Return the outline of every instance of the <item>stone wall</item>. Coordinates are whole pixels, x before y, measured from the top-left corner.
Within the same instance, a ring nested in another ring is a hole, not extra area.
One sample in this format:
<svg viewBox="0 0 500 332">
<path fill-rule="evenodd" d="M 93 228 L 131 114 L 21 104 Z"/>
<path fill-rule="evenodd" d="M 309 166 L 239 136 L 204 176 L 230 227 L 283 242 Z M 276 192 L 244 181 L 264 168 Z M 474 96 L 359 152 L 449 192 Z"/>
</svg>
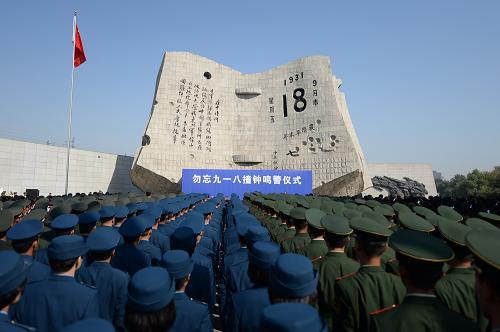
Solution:
<svg viewBox="0 0 500 332">
<path fill-rule="evenodd" d="M 66 162 L 66 148 L 6 139 L 0 139 L 0 188 L 7 192 L 16 192 L 21 195 L 26 189 L 39 189 L 41 195 L 54 194 L 64 194 L 65 186 Z M 72 149 L 70 155 L 69 192 L 91 192 L 100 191 L 119 192 L 140 191 L 132 183 L 130 177 L 130 171 L 133 161 L 133 157 L 76 149 Z"/>
</svg>

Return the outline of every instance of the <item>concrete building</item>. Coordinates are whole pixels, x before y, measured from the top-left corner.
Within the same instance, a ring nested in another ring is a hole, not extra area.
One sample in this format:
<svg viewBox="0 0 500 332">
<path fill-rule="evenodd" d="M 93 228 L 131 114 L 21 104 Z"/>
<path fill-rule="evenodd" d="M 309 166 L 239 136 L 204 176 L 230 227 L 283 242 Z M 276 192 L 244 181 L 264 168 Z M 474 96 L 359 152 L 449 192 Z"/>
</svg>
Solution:
<svg viewBox="0 0 500 332">
<path fill-rule="evenodd" d="M 372 185 L 367 174 L 364 157 L 348 112 L 344 94 L 339 90 L 342 82 L 331 73 L 329 56 L 310 56 L 261 73 L 244 74 L 203 57 L 186 52 L 166 52 L 157 77 L 156 90 L 148 123 L 132 171 L 132 181 L 144 191 L 163 192 L 176 192 L 180 190 L 182 168 L 245 169 L 309 169 L 313 171 L 313 187 L 316 194 L 353 195 Z"/>
<path fill-rule="evenodd" d="M 14 191 L 21 195 L 27 189 L 39 189 L 41 195 L 51 194 L 56 195 L 64 194 L 65 186 L 66 162 L 66 148 L 33 143 L 8 139 L 0 139 L 0 187 L 8 194 Z M 76 149 L 72 149 L 70 155 L 69 192 L 73 193 L 80 192 L 139 192 L 140 190 L 133 185 L 130 178 L 130 171 L 133 161 L 133 157 Z"/>
</svg>

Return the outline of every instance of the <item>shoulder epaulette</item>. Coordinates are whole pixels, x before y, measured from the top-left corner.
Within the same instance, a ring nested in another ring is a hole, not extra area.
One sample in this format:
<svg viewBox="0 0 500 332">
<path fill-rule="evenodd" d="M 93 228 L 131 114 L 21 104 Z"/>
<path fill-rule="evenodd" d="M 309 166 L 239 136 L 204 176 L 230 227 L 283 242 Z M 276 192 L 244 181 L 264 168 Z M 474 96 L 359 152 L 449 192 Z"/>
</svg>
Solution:
<svg viewBox="0 0 500 332">
<path fill-rule="evenodd" d="M 385 308 L 380 309 L 370 312 L 369 315 L 378 315 L 378 314 L 392 310 L 398 307 L 398 305 L 394 304 Z"/>
<path fill-rule="evenodd" d="M 338 281 L 352 276 L 353 276 L 357 273 L 357 272 L 358 271 L 354 272 L 338 277 L 334 280 Z"/>
<path fill-rule="evenodd" d="M 80 282 L 78 283 L 89 288 L 95 290 L 98 288 L 94 286 L 83 282 Z"/>
<path fill-rule="evenodd" d="M 24 329 L 28 331 L 37 331 L 37 329 L 33 327 L 26 325 L 18 323 L 12 320 L 11 322 L 10 320 L 10 324 L 17 327 Z"/>
<path fill-rule="evenodd" d="M 323 260 L 325 257 L 323 256 L 318 256 L 311 259 L 311 260 L 313 263 L 316 262 Z"/>
</svg>

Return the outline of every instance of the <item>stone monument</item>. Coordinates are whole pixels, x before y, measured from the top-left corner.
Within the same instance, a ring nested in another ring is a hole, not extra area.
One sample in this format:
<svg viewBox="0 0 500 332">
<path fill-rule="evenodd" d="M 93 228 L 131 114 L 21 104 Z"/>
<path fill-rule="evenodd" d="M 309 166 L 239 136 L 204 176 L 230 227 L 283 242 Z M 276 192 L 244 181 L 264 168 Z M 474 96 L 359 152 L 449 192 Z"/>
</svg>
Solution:
<svg viewBox="0 0 500 332">
<path fill-rule="evenodd" d="M 311 56 L 260 73 L 244 74 L 203 57 L 186 52 L 166 52 L 157 77 L 155 94 L 149 118 L 142 140 L 142 145 L 136 154 L 131 173 L 133 183 L 144 191 L 168 193 L 180 191 L 182 168 L 247 169 L 309 169 L 313 171 L 313 192 L 317 194 L 342 196 L 358 194 L 371 185 L 362 151 L 350 118 L 344 94 L 340 90 L 342 82 L 331 73 L 329 56 Z"/>
</svg>

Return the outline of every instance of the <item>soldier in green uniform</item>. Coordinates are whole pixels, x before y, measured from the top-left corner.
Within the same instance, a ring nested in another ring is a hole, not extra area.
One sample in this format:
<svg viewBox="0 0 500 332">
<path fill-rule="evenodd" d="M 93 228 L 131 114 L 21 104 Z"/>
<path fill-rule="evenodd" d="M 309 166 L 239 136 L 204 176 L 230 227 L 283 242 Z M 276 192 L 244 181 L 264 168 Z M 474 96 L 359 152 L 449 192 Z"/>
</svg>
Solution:
<svg viewBox="0 0 500 332">
<path fill-rule="evenodd" d="M 359 267 L 359 263 L 353 260 L 346 255 L 345 250 L 346 246 L 349 241 L 349 236 L 354 231 L 350 228 L 348 219 L 338 215 L 325 215 L 320 221 L 325 230 L 324 237 L 328 250 L 325 256 L 313 263 L 318 271 L 319 276 L 318 291 L 318 299 L 319 311 L 326 322 L 330 331 L 333 330 L 333 315 L 335 300 L 335 295 L 334 291 L 336 282 L 342 278 L 355 273 Z"/>
<path fill-rule="evenodd" d="M 295 229 L 289 216 L 290 212 L 293 208 L 293 206 L 286 203 L 282 203 L 279 207 L 282 224 L 276 229 L 276 233 L 275 237 L 277 243 L 281 245 L 285 241 L 289 240 L 295 236 Z"/>
<path fill-rule="evenodd" d="M 474 256 L 474 267 L 476 271 L 476 281 L 475 288 L 481 310 L 490 321 L 488 331 L 492 332 L 496 332 L 500 331 L 500 232 L 485 230 L 473 230 L 466 235 L 466 242 L 467 246 Z"/>
<path fill-rule="evenodd" d="M 421 232 L 410 230 L 401 230 L 391 235 L 390 244 L 396 252 L 400 267 L 400 275 L 407 289 L 407 293 L 401 305 L 397 307 L 378 311 L 372 315 L 371 331 L 416 331 L 479 331 L 479 326 L 472 320 L 452 311 L 439 301 L 434 292 L 434 288 L 442 273 L 443 264 L 454 258 L 454 253 L 446 244 L 437 238 Z"/>
<path fill-rule="evenodd" d="M 435 292 L 437 296 L 448 308 L 473 320 L 478 321 L 479 315 L 475 292 L 475 272 L 471 266 L 471 254 L 466 246 L 465 239 L 466 234 L 472 230 L 468 226 L 448 219 L 443 219 L 439 221 L 438 228 L 441 236 L 455 253 L 455 258 L 448 263 L 449 269 L 444 277 L 439 280 L 435 287 Z"/>
<path fill-rule="evenodd" d="M 307 210 L 305 214 L 308 225 L 308 233 L 311 239 L 310 243 L 302 249 L 298 249 L 297 253 L 304 255 L 311 259 L 313 263 L 318 260 L 324 257 L 328 251 L 328 248 L 324 239 L 325 230 L 321 223 L 321 219 L 326 215 L 323 211 L 315 208 L 312 208 Z"/>
<path fill-rule="evenodd" d="M 7 232 L 11 227 L 13 223 L 14 219 L 14 216 L 11 211 L 7 209 L 8 210 L 0 210 L 0 251 L 3 250 L 8 250 L 12 249 L 12 247 L 6 236 Z"/>
<path fill-rule="evenodd" d="M 290 218 L 293 223 L 296 232 L 293 238 L 289 240 L 284 241 L 282 244 L 283 251 L 286 253 L 296 253 L 302 249 L 310 243 L 311 239 L 308 233 L 308 227 L 307 222 L 305 216 L 306 209 L 297 207 L 290 210 Z"/>
<path fill-rule="evenodd" d="M 381 257 L 387 247 L 388 236 L 392 235 L 392 231 L 373 220 L 363 217 L 355 217 L 350 221 L 350 225 L 354 230 L 356 238 L 355 254 L 360 264 L 358 272 L 353 275 L 338 280 L 335 287 L 334 329 L 340 331 L 369 331 L 370 315 L 375 312 L 398 305 L 403 300 L 406 290 L 400 278 L 396 275 L 385 272 L 381 267 Z"/>
</svg>

